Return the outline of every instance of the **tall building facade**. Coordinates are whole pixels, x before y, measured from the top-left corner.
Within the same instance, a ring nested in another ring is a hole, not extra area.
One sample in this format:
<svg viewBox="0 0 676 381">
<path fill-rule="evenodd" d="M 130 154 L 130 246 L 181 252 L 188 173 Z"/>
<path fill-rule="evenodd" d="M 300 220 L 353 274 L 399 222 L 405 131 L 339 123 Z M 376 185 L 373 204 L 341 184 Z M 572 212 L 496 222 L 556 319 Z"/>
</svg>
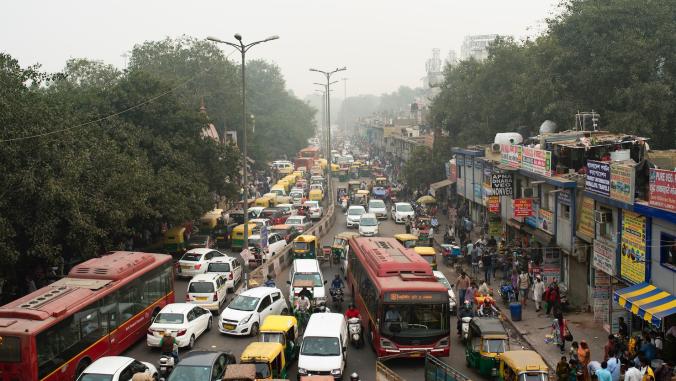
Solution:
<svg viewBox="0 0 676 381">
<path fill-rule="evenodd" d="M 480 61 L 486 59 L 488 56 L 488 46 L 495 41 L 498 36 L 497 34 L 488 34 L 484 35 L 469 35 L 464 38 L 461 48 L 461 59 L 466 60 L 472 58 Z"/>
</svg>

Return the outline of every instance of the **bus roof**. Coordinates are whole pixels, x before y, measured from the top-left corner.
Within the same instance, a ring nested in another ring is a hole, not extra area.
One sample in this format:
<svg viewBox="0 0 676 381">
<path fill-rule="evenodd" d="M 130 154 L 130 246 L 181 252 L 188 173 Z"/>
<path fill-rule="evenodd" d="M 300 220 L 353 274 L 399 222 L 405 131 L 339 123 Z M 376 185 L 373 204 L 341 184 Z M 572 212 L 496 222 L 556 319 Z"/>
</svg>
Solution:
<svg viewBox="0 0 676 381">
<path fill-rule="evenodd" d="M 69 272 L 68 276 L 9 303 L 0 307 L 0 329 L 5 332 L 26 333 L 32 333 L 54 320 L 91 302 L 91 297 L 102 291 L 108 291 L 109 287 L 137 273 L 144 273 L 162 263 L 171 261 L 171 255 L 121 251 L 111 253 L 99 258 L 94 258 L 77 265 Z"/>
<path fill-rule="evenodd" d="M 411 274 L 421 276 L 429 276 L 433 277 L 432 270 L 428 262 L 427 262 L 411 249 L 404 248 L 396 239 L 389 237 L 375 237 L 371 238 L 363 237 L 356 237 L 354 238 L 364 255 L 365 265 L 371 268 L 377 277 L 398 276 L 402 274 Z"/>
</svg>

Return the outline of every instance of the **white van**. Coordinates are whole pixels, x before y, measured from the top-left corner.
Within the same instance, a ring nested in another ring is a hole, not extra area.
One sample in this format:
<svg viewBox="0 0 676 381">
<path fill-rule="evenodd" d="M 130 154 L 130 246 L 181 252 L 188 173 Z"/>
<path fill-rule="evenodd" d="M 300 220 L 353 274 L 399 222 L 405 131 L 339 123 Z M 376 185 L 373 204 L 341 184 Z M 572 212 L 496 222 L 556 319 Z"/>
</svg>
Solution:
<svg viewBox="0 0 676 381">
<path fill-rule="evenodd" d="M 323 278 L 319 263 L 316 259 L 295 259 L 291 267 L 289 275 L 289 281 L 286 282 L 290 285 L 289 292 L 289 300 L 293 306 L 294 299 L 302 289 L 304 284 L 309 284 L 310 281 L 313 286 L 311 290 L 314 298 L 317 303 L 326 302 L 326 294 L 325 285 L 327 282 Z"/>
<path fill-rule="evenodd" d="M 199 305 L 204 308 L 213 311 L 219 311 L 221 305 L 225 302 L 227 294 L 227 279 L 223 274 L 211 273 L 194 275 L 188 283 L 187 291 L 186 302 Z"/>
<path fill-rule="evenodd" d="M 298 362 L 298 376 L 323 375 L 329 374 L 337 380 L 341 380 L 346 366 L 346 358 L 347 342 L 348 338 L 346 321 L 343 315 L 338 313 L 316 313 L 311 315 L 305 330 L 299 353 Z"/>
</svg>

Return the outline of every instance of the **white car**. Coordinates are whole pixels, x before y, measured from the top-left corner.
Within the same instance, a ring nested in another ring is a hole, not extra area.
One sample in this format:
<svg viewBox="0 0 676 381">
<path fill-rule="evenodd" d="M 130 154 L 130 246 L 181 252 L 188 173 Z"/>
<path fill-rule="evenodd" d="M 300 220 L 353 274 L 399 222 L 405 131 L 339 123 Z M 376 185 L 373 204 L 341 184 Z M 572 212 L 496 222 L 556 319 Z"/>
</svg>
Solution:
<svg viewBox="0 0 676 381">
<path fill-rule="evenodd" d="M 294 189 L 290 191 L 289 196 L 292 200 L 294 206 L 300 206 L 303 198 L 304 198 L 304 192 L 298 189 Z"/>
<path fill-rule="evenodd" d="M 286 224 L 295 227 L 297 231 L 301 234 L 311 227 L 311 223 L 308 217 L 296 215 L 292 215 L 286 220 Z"/>
<path fill-rule="evenodd" d="M 209 262 L 213 259 L 223 257 L 225 257 L 225 254 L 219 252 L 219 251 L 207 248 L 199 248 L 190 250 L 184 254 L 178 262 L 177 273 L 177 277 L 192 277 L 199 274 L 205 273 Z"/>
<path fill-rule="evenodd" d="M 296 214 L 296 209 L 294 208 L 294 204 L 282 203 L 284 204 L 280 204 L 276 205 L 276 207 L 283 210 L 285 215 L 289 216 L 295 214 Z"/>
<path fill-rule="evenodd" d="M 240 259 L 227 256 L 214 258 L 208 263 L 206 273 L 222 274 L 226 279 L 226 286 L 229 291 L 234 291 L 236 285 L 241 281 L 243 272 L 242 264 Z"/>
<path fill-rule="evenodd" d="M 358 205 L 354 206 L 350 206 L 346 213 L 346 222 L 347 228 L 358 227 L 360 218 L 362 214 L 366 213 L 365 207 Z"/>
<path fill-rule="evenodd" d="M 255 233 L 260 232 L 260 231 L 264 226 L 269 228 L 272 224 L 270 220 L 271 219 L 263 218 L 256 218 L 251 220 L 248 222 L 256 225 L 252 228 Z"/>
<path fill-rule="evenodd" d="M 457 312 L 456 307 L 457 309 L 457 303 L 454 291 L 450 283 L 445 276 L 441 271 L 436 271 L 436 269 L 433 273 L 438 282 L 444 285 L 448 290 L 450 309 L 451 313 Z"/>
<path fill-rule="evenodd" d="M 226 301 L 227 293 L 227 284 L 225 276 L 221 274 L 209 273 L 195 275 L 188 283 L 186 298 L 186 302 L 199 305 L 202 307 L 211 311 L 219 311 L 222 304 Z"/>
<path fill-rule="evenodd" d="M 384 201 L 379 199 L 373 199 L 369 201 L 368 206 L 368 212 L 373 214 L 379 219 L 387 219 L 387 209 Z"/>
<path fill-rule="evenodd" d="M 306 201 L 303 205 L 308 207 L 309 209 L 309 214 L 310 218 L 314 220 L 317 219 L 321 219 L 321 218 L 323 214 L 323 209 L 318 201 L 314 200 L 316 201 Z"/>
<path fill-rule="evenodd" d="M 259 218 L 262 212 L 265 208 L 266 207 L 258 206 L 248 207 L 248 213 L 256 218 Z"/>
<path fill-rule="evenodd" d="M 265 259 L 267 260 L 276 254 L 281 252 L 287 244 L 283 237 L 276 233 L 269 233 L 267 239 L 267 245 L 264 251 L 266 252 Z M 260 234 L 255 234 L 249 237 L 249 247 L 259 247 L 260 245 L 261 238 Z"/>
<path fill-rule="evenodd" d="M 272 315 L 285 315 L 289 313 L 287 303 L 280 289 L 272 287 L 256 287 L 241 293 L 234 298 L 221 314 L 218 326 L 220 332 L 225 334 L 234 335 L 246 335 L 257 336 L 260 326 L 267 316 Z"/>
<path fill-rule="evenodd" d="M 171 334 L 175 336 L 179 347 L 187 347 L 191 349 L 195 346 L 195 340 L 212 326 L 212 313 L 209 311 L 197 305 L 189 303 L 173 303 L 165 306 L 157 315 L 147 331 L 146 341 L 148 346 L 153 347 L 159 347 L 161 338 L 166 334 Z"/>
<path fill-rule="evenodd" d="M 377 236 L 379 232 L 379 223 L 377 219 L 375 214 L 371 213 L 366 213 L 361 215 L 359 222 L 359 226 L 358 231 L 361 236 Z"/>
<path fill-rule="evenodd" d="M 404 223 L 409 217 L 414 218 L 415 216 L 415 212 L 412 207 L 410 203 L 404 202 L 397 202 L 392 206 L 391 211 L 391 216 L 395 223 Z"/>
<path fill-rule="evenodd" d="M 149 375 L 154 379 L 158 379 L 158 373 L 156 368 L 153 364 L 139 361 L 129 357 L 119 356 L 104 356 L 90 364 L 78 377 L 76 381 L 127 381 L 131 379 L 135 373 L 145 373 Z"/>
</svg>

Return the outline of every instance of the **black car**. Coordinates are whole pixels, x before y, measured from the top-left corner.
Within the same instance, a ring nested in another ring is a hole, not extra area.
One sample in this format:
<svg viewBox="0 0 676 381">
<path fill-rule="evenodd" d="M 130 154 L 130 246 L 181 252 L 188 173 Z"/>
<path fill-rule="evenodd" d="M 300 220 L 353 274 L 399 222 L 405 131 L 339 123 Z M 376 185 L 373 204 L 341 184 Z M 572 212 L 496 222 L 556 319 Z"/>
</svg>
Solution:
<svg viewBox="0 0 676 381">
<path fill-rule="evenodd" d="M 236 358 L 231 354 L 227 352 L 211 351 L 192 351 L 181 357 L 179 362 L 168 377 L 167 381 L 210 381 L 222 379 L 228 364 L 236 364 Z"/>
</svg>

